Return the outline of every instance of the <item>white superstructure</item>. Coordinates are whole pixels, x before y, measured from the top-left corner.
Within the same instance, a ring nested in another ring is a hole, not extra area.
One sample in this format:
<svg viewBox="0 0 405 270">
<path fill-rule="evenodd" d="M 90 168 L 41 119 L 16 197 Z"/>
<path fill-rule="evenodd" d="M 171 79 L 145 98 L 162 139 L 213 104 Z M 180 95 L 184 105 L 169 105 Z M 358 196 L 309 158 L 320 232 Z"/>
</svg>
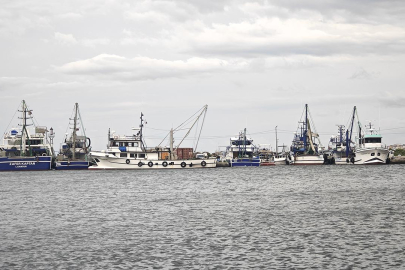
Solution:
<svg viewBox="0 0 405 270">
<path fill-rule="evenodd" d="M 353 163 L 359 165 L 374 164 L 386 164 L 389 153 L 388 148 L 382 146 L 382 136 L 373 128 L 371 122 L 370 124 L 366 126 L 368 131 L 367 134 L 362 134 L 360 129 L 359 135 L 356 139 L 355 162 Z"/>
<path fill-rule="evenodd" d="M 96 164 L 88 169 L 163 169 L 176 168 L 180 169 L 199 168 L 211 168 L 216 167 L 216 159 L 199 158 L 197 159 L 178 159 L 176 153 L 176 148 L 173 147 L 173 129 L 170 133 L 170 147 L 162 147 L 146 148 L 144 141 L 142 131 L 144 124 L 143 115 L 141 112 L 141 121 L 140 128 L 136 134 L 128 136 L 122 136 L 109 132 L 107 150 L 101 151 L 91 151 L 91 156 Z M 199 117 L 201 116 L 203 112 L 206 112 L 207 106 L 205 106 Z"/>
</svg>

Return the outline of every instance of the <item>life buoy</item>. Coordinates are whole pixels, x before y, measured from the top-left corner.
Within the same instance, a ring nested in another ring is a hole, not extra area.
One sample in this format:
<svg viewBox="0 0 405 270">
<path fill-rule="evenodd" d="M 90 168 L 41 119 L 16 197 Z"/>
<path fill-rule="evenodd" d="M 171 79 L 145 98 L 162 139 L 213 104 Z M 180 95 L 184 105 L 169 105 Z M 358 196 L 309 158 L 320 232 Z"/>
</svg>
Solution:
<svg viewBox="0 0 405 270">
<path fill-rule="evenodd" d="M 205 167 L 207 165 L 205 161 L 202 161 L 201 164 L 202 167 Z"/>
<path fill-rule="evenodd" d="M 184 162 L 183 162 L 180 164 L 182 168 L 186 167 L 186 163 Z"/>
<path fill-rule="evenodd" d="M 163 167 L 167 167 L 168 164 L 165 160 L 162 164 Z"/>
<path fill-rule="evenodd" d="M 149 167 L 152 167 L 153 166 L 153 162 L 149 161 L 148 164 Z"/>
<path fill-rule="evenodd" d="M 130 160 L 128 159 L 126 159 L 126 164 L 130 164 Z"/>
<path fill-rule="evenodd" d="M 140 161 L 138 164 L 138 167 L 142 167 L 143 165 L 142 161 L 141 163 Z"/>
</svg>

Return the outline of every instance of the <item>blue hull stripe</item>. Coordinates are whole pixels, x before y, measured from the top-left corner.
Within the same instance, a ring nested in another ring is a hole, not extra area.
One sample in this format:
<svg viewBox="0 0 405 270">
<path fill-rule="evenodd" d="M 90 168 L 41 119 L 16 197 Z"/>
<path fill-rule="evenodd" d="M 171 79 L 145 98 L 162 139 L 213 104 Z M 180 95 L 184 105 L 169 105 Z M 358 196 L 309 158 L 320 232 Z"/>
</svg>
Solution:
<svg viewBox="0 0 405 270">
<path fill-rule="evenodd" d="M 14 158 L 4 157 L 0 158 L 0 171 L 21 171 L 44 170 L 50 170 L 51 168 L 52 157 L 50 156 L 40 156 L 36 157 L 20 157 Z"/>
<path fill-rule="evenodd" d="M 231 167 L 236 167 L 253 166 L 260 166 L 260 159 L 239 159 L 231 162 Z"/>
</svg>

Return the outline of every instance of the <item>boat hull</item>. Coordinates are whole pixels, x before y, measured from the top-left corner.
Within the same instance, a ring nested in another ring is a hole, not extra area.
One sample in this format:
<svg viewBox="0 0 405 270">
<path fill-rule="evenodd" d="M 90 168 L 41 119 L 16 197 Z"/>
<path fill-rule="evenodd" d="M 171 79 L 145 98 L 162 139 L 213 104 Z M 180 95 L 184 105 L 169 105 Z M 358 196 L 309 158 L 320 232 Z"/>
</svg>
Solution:
<svg viewBox="0 0 405 270">
<path fill-rule="evenodd" d="M 56 162 L 55 170 L 87 170 L 89 166 L 90 165 L 88 161 L 59 161 L 61 162 Z"/>
<path fill-rule="evenodd" d="M 356 155 L 354 164 L 357 165 L 375 165 L 386 164 L 387 159 L 389 154 L 389 150 L 384 148 L 362 148 L 357 150 L 356 151 Z"/>
<path fill-rule="evenodd" d="M 97 157 L 93 155 L 96 164 L 89 167 L 88 170 L 129 170 L 162 169 L 183 169 L 206 168 L 215 168 L 217 159 L 209 159 L 203 160 L 199 159 L 185 160 L 147 160 L 133 159 L 105 157 Z"/>
<path fill-rule="evenodd" d="M 294 162 L 293 165 L 321 165 L 324 163 L 324 159 L 323 156 L 313 155 L 300 155 L 302 156 L 297 156 L 294 158 Z"/>
<path fill-rule="evenodd" d="M 260 160 L 258 157 L 257 159 L 253 158 L 254 159 L 246 158 L 242 158 L 240 159 L 236 159 L 230 160 L 231 167 L 256 167 L 260 166 Z"/>
<path fill-rule="evenodd" d="M 286 160 L 285 159 L 283 160 L 274 161 L 275 165 L 279 166 L 280 165 L 289 165 L 290 163 Z"/>
<path fill-rule="evenodd" d="M 51 169 L 52 161 L 52 157 L 50 156 L 40 156 L 36 157 L 1 157 L 0 160 L 0 171 L 30 171 L 49 170 Z"/>
<path fill-rule="evenodd" d="M 275 164 L 275 162 L 267 161 L 263 161 L 265 162 L 261 162 L 260 165 L 261 166 L 274 166 Z"/>
</svg>

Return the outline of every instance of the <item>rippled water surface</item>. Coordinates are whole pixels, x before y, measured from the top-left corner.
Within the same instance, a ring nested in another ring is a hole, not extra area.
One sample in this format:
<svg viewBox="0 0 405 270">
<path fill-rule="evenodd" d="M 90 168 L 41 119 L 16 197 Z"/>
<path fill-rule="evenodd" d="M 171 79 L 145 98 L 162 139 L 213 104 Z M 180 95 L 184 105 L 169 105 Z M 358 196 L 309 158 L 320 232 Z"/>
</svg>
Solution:
<svg viewBox="0 0 405 270">
<path fill-rule="evenodd" d="M 289 166 L 250 168 L 231 168 L 179 170 L 127 171 L 28 172 L 14 173 L 0 173 L 0 269 L 256 269 L 405 269 L 405 166 L 399 165 L 382 166 Z"/>
</svg>

